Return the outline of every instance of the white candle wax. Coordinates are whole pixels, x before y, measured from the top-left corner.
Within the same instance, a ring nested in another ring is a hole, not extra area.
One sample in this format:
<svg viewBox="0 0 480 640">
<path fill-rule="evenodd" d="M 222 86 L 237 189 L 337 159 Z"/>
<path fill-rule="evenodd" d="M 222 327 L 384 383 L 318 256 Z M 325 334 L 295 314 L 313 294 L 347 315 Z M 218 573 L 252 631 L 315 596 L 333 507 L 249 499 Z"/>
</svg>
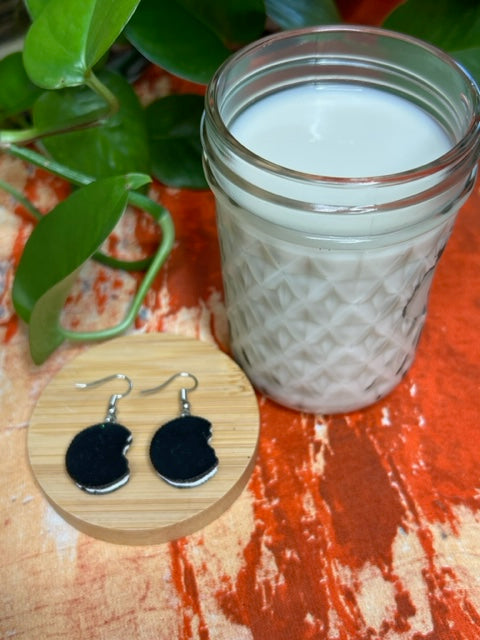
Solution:
<svg viewBox="0 0 480 640">
<path fill-rule="evenodd" d="M 402 98 L 378 89 L 357 85 L 320 83 L 296 86 L 268 96 L 250 106 L 230 124 L 230 131 L 245 147 L 261 157 L 281 166 L 303 172 L 322 176 L 360 178 L 398 173 L 426 164 L 442 155 L 450 148 L 451 142 L 439 124 L 420 108 Z"/>
<path fill-rule="evenodd" d="M 366 213 L 337 222 L 343 234 L 347 224 L 356 232 L 370 233 L 374 228 L 390 230 L 403 225 L 406 218 L 428 216 L 421 238 L 399 230 L 394 244 L 384 247 L 382 237 L 363 249 L 349 243 L 331 246 L 328 234 L 337 229 L 336 214 L 317 217 L 315 213 L 298 211 L 284 205 L 264 201 L 255 194 L 223 181 L 223 187 L 241 207 L 216 194 L 233 351 L 255 384 L 281 403 L 310 411 L 335 412 L 355 409 L 375 401 L 396 385 L 411 364 L 426 314 L 426 301 L 433 270 L 450 233 L 453 221 L 448 215 L 440 224 L 431 222 L 431 208 L 439 205 L 435 201 L 398 212 L 398 220 L 382 221 L 379 213 Z M 399 97 L 375 89 L 343 86 L 307 85 L 272 94 L 249 107 L 229 125 L 232 133 L 247 149 L 276 164 L 309 173 L 343 177 L 360 177 L 405 171 L 434 160 L 452 146 L 441 126 L 421 109 Z M 280 176 L 237 162 L 234 171 L 268 190 L 281 188 L 284 196 L 305 194 L 305 186 L 287 182 Z M 336 188 L 333 193 L 323 184 L 311 185 L 310 201 L 352 204 L 358 193 Z M 307 231 L 303 247 L 289 242 L 288 229 Z M 376 204 L 380 196 L 373 186 L 362 193 L 363 204 Z M 261 224 L 263 219 L 285 227 L 285 235 L 273 234 Z M 402 184 L 389 190 L 398 189 L 398 198 L 415 192 L 416 186 Z M 308 238 L 308 231 L 326 234 L 326 240 Z"/>
<path fill-rule="evenodd" d="M 368 27 L 334 26 L 303 29 L 272 35 L 237 53 L 221 67 L 208 86 L 202 134 L 206 175 L 215 197 L 232 353 L 257 388 L 281 403 L 294 408 L 319 413 L 345 412 L 369 405 L 392 390 L 411 366 L 424 321 L 431 279 L 461 206 L 474 185 L 479 147 L 478 89 L 451 58 L 437 49 L 405 35 Z"/>
<path fill-rule="evenodd" d="M 252 104 L 229 124 L 230 131 L 250 152 L 272 163 L 272 168 L 256 166 L 237 158 L 232 163 L 233 172 L 253 185 L 286 199 L 310 202 L 322 212 L 322 217 L 287 204 L 266 201 L 262 194 L 248 188 L 240 189 L 222 176 L 219 181 L 241 206 L 265 219 L 289 228 L 308 233 L 350 235 L 379 234 L 398 229 L 405 230 L 408 225 L 430 215 L 433 208 L 440 208 L 453 199 L 463 186 L 456 184 L 425 206 L 402 206 L 401 201 L 424 191 L 439 181 L 439 176 L 418 176 L 415 180 L 392 182 L 385 188 L 378 189 L 374 178 L 394 174 L 398 175 L 436 160 L 451 148 L 452 144 L 445 132 L 435 120 L 423 110 L 405 99 L 378 89 L 357 85 L 319 84 L 301 85 L 272 94 Z M 367 209 L 397 200 L 397 216 L 386 216 Z M 310 183 L 285 178 L 278 170 L 278 166 L 312 176 Z M 338 216 L 337 211 L 346 208 L 359 215 Z M 363 179 L 365 184 L 357 188 Z"/>
</svg>

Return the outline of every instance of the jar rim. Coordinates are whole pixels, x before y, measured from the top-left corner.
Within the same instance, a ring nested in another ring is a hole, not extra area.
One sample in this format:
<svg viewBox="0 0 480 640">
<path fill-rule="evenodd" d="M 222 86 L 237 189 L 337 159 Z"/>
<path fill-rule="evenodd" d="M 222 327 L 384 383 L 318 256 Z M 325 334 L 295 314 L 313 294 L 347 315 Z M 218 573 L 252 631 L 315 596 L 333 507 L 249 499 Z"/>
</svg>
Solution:
<svg viewBox="0 0 480 640">
<path fill-rule="evenodd" d="M 208 85 L 205 98 L 205 117 L 212 122 L 228 149 L 243 160 L 266 172 L 297 181 L 313 184 L 323 183 L 344 188 L 350 186 L 400 184 L 430 176 L 458 165 L 472 152 L 472 147 L 479 143 L 480 123 L 480 88 L 467 70 L 442 49 L 416 37 L 380 27 L 357 25 L 319 25 L 287 30 L 266 36 L 244 47 L 230 56 L 217 70 Z M 400 172 L 361 177 L 325 175 L 305 172 L 283 166 L 256 154 L 243 144 L 232 134 L 217 108 L 220 80 L 233 67 L 247 57 L 271 44 L 282 41 L 293 40 L 309 35 L 335 32 L 367 35 L 392 39 L 412 45 L 441 60 L 464 79 L 466 85 L 470 90 L 470 98 L 472 102 L 472 117 L 462 137 L 445 153 L 429 162 Z"/>
</svg>

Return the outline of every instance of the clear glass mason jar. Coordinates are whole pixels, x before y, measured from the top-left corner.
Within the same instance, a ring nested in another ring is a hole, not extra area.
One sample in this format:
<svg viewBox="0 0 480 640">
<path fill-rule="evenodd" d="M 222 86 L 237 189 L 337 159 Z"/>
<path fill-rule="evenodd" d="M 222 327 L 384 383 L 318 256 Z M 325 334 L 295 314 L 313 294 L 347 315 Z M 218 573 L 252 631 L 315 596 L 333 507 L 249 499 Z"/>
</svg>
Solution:
<svg viewBox="0 0 480 640">
<path fill-rule="evenodd" d="M 330 26 L 282 32 L 253 43 L 232 56 L 218 71 L 208 87 L 202 129 L 205 173 L 215 196 L 232 354 L 258 389 L 285 406 L 310 412 L 325 413 L 346 412 L 364 407 L 383 397 L 397 385 L 412 363 L 425 318 L 430 286 L 435 267 L 452 230 L 458 210 L 471 191 L 475 181 L 479 148 L 479 92 L 471 77 L 445 53 L 415 38 L 377 28 L 350 26 Z M 288 88 L 335 82 L 335 86 L 372 88 L 403 99 L 429 115 L 448 137 L 448 149 L 431 161 L 396 172 L 364 177 L 319 175 L 278 164 L 244 146 L 232 133 L 233 123 L 253 105 Z"/>
</svg>

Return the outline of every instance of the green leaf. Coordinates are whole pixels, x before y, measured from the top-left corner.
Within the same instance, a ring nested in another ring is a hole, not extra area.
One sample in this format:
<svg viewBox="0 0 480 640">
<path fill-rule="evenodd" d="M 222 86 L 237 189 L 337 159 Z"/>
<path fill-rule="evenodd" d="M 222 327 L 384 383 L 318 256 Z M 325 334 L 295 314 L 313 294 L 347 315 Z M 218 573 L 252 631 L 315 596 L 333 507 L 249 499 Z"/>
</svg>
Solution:
<svg viewBox="0 0 480 640">
<path fill-rule="evenodd" d="M 52 89 L 83 84 L 89 71 L 100 59 L 115 41 L 135 10 L 140 0 L 49 0 L 41 10 L 28 31 L 24 46 L 24 62 L 27 73 L 33 82 L 43 88 Z"/>
<path fill-rule="evenodd" d="M 22 56 L 21 52 L 15 52 L 0 60 L 0 120 L 23 112 L 31 108 L 34 102 L 42 91 L 30 81 L 23 67 Z"/>
<path fill-rule="evenodd" d="M 79 267 L 58 283 L 51 288 L 42 296 L 38 300 L 32 311 L 30 319 L 29 336 L 30 353 L 35 364 L 41 364 L 63 343 L 65 339 L 60 327 L 59 320 L 65 301 L 80 271 Z"/>
<path fill-rule="evenodd" d="M 209 0 L 177 0 L 189 13 L 198 18 L 203 24 L 212 29 L 229 49 L 246 44 L 259 37 L 264 31 L 266 18 L 264 0 L 224 0 L 220 2 L 213 2 Z"/>
<path fill-rule="evenodd" d="M 170 0 L 167 12 L 164 5 L 156 0 L 143 0 L 124 31 L 131 43 L 149 60 L 176 75 L 197 82 L 206 84 L 217 68 L 229 55 L 230 51 L 216 31 L 217 25 L 208 24 L 204 16 L 194 13 L 177 0 Z"/>
<path fill-rule="evenodd" d="M 480 82 L 480 5 L 477 0 L 408 0 L 390 14 L 383 24 L 384 27 L 418 37 L 437 46 L 446 51 L 466 67 L 476 80 Z"/>
<path fill-rule="evenodd" d="M 144 112 L 133 89 L 125 79 L 115 73 L 104 71 L 98 76 L 117 97 L 120 103 L 119 111 L 100 126 L 48 137 L 43 140 L 43 144 L 55 160 L 73 169 L 95 177 L 102 177 L 127 173 L 133 171 L 149 172 L 150 163 Z M 84 86 L 44 93 L 36 103 L 33 111 L 34 123 L 37 128 L 47 128 L 98 109 L 104 104 L 102 98 Z"/>
<path fill-rule="evenodd" d="M 480 83 L 480 47 L 472 47 L 471 49 L 454 51 L 452 54 L 458 62 L 466 68 L 474 78 L 479 85 Z"/>
<path fill-rule="evenodd" d="M 24 0 L 24 3 L 31 18 L 34 19 L 38 16 L 50 0 Z"/>
<path fill-rule="evenodd" d="M 204 100 L 202 96 L 190 94 L 167 96 L 151 104 L 146 110 L 147 124 L 152 162 L 152 171 L 156 178 L 170 186 L 200 189 L 207 186 L 202 167 L 202 149 L 200 139 L 200 122 L 204 106 Z"/>
<path fill-rule="evenodd" d="M 480 3 L 476 0 L 407 0 L 392 12 L 384 22 L 383 27 L 409 34 L 425 40 L 449 52 L 467 49 L 480 46 Z"/>
<path fill-rule="evenodd" d="M 34 308 L 41 298 L 48 294 L 50 303 L 57 311 L 64 304 L 73 275 L 90 256 L 95 252 L 112 230 L 126 207 L 129 189 L 135 189 L 147 183 L 151 178 L 140 174 L 129 176 L 120 176 L 99 180 L 77 190 L 59 204 L 36 225 L 26 244 L 15 277 L 12 296 L 16 312 L 26 323 L 32 320 Z"/>
<path fill-rule="evenodd" d="M 342 21 L 334 0 L 325 0 L 314 2 L 310 0 L 265 0 L 265 6 L 267 14 L 274 22 L 284 29 L 297 28 L 319 24 L 329 24 Z"/>
</svg>

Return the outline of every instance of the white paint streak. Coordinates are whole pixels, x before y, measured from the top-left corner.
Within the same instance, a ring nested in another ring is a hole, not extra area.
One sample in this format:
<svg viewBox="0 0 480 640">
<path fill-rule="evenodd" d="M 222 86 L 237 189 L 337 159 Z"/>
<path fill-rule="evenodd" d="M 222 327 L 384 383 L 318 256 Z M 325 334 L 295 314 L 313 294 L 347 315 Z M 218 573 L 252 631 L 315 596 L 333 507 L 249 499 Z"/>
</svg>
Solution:
<svg viewBox="0 0 480 640">
<path fill-rule="evenodd" d="M 75 560 L 77 549 L 77 545 L 79 533 L 75 528 L 70 525 L 46 502 L 44 513 L 44 529 L 53 539 L 57 549 L 57 553 L 62 556 L 67 556 L 69 560 Z"/>
<path fill-rule="evenodd" d="M 454 511 L 458 521 L 456 533 L 437 524 L 433 529 L 436 563 L 440 567 L 454 567 L 454 572 L 456 579 L 452 576 L 452 581 L 457 583 L 451 588 L 459 593 L 463 591 L 468 595 L 468 599 L 476 610 L 480 612 L 480 556 L 478 548 L 478 541 L 480 537 L 480 514 L 473 512 L 465 506 L 461 506 Z"/>
<path fill-rule="evenodd" d="M 328 621 L 329 631 L 328 640 L 338 640 L 341 636 L 341 631 L 343 628 L 343 624 L 338 613 L 332 605 L 328 611 Z"/>
<path fill-rule="evenodd" d="M 325 468 L 325 451 L 329 446 L 328 424 L 320 417 L 318 417 L 315 427 L 315 441 L 321 445 L 315 456 L 312 452 L 311 456 L 312 460 L 312 469 L 318 476 L 322 476 Z M 311 444 L 313 451 L 313 443 Z"/>
<path fill-rule="evenodd" d="M 213 290 L 208 300 L 208 305 L 211 309 L 213 320 L 213 328 L 216 339 L 223 345 L 228 344 L 229 336 L 229 331 L 226 310 L 221 292 L 217 290 Z"/>
<path fill-rule="evenodd" d="M 307 516 L 302 518 L 302 522 L 309 521 L 314 521 L 317 514 L 316 506 L 310 491 L 305 491 L 303 498 L 302 504 L 303 510 Z"/>
<path fill-rule="evenodd" d="M 416 533 L 406 531 L 400 527 L 392 547 L 394 572 L 409 595 L 412 604 L 415 609 L 415 614 L 407 620 L 412 625 L 407 637 L 412 637 L 416 634 L 429 634 L 433 629 L 427 585 L 423 577 L 423 570 L 428 566 L 424 551 Z"/>
<path fill-rule="evenodd" d="M 386 578 L 379 567 L 369 564 L 364 565 L 358 573 L 343 566 L 337 569 L 343 583 L 352 587 L 356 592 L 356 603 L 365 628 L 373 629 L 379 634 L 385 623 L 389 623 L 390 629 L 382 635 L 383 640 L 410 640 L 413 636 L 431 633 L 433 627 L 427 586 L 423 578 L 423 571 L 427 565 L 427 558 L 415 532 L 408 532 L 400 526 L 392 546 L 393 562 L 393 576 Z M 407 593 L 414 612 L 406 621 L 410 627 L 405 633 L 395 630 L 394 622 L 398 612 L 397 595 Z M 336 636 L 330 635 L 331 640 Z"/>
<path fill-rule="evenodd" d="M 198 307 L 182 307 L 176 312 L 178 313 L 168 315 L 164 320 L 163 326 L 165 331 L 172 333 L 184 335 L 190 337 L 199 337 L 206 332 L 204 332 L 204 318 L 202 318 L 202 310 L 199 305 Z"/>
<path fill-rule="evenodd" d="M 224 305 L 221 301 L 221 296 L 219 292 L 214 289 L 206 302 L 200 300 L 198 305 L 194 307 L 182 307 L 174 314 L 166 314 L 163 323 L 164 330 L 170 332 L 198 338 L 207 342 L 214 342 L 216 337 L 222 343 L 226 344 L 228 334 L 228 330 Z"/>
<path fill-rule="evenodd" d="M 233 640 L 252 640 L 252 631 L 244 625 L 233 623 L 218 606 L 217 596 L 218 588 L 230 584 L 234 588 L 238 575 L 246 565 L 244 551 L 250 540 L 251 533 L 255 528 L 255 514 L 253 510 L 252 499 L 245 490 L 237 500 L 234 509 L 228 510 L 219 518 L 207 526 L 205 530 L 188 537 L 188 550 L 189 558 L 195 569 L 195 575 L 202 612 L 212 638 L 227 638 Z M 259 581 L 264 579 L 263 570 L 266 566 L 266 581 L 272 576 L 272 584 L 278 572 L 273 556 L 268 557 L 268 549 L 264 554 L 262 549 L 262 565 L 259 569 L 260 574 Z M 224 539 L 226 535 L 232 536 L 233 531 L 235 536 L 228 545 L 219 545 L 218 540 Z M 172 617 L 172 629 L 177 622 Z M 259 608 L 265 605 L 259 601 Z M 208 528 L 208 535 L 204 534 Z"/>
<path fill-rule="evenodd" d="M 359 573 L 358 577 L 359 583 L 359 587 L 357 595 L 357 604 L 367 627 L 369 627 L 379 630 L 385 620 L 391 619 L 394 615 L 396 610 L 395 591 L 394 585 L 384 579 L 379 568 L 370 564 L 366 564 Z"/>
<path fill-rule="evenodd" d="M 390 427 L 392 424 L 390 415 L 390 411 L 388 407 L 383 407 L 382 410 L 382 414 L 381 423 L 383 426 Z"/>
</svg>

